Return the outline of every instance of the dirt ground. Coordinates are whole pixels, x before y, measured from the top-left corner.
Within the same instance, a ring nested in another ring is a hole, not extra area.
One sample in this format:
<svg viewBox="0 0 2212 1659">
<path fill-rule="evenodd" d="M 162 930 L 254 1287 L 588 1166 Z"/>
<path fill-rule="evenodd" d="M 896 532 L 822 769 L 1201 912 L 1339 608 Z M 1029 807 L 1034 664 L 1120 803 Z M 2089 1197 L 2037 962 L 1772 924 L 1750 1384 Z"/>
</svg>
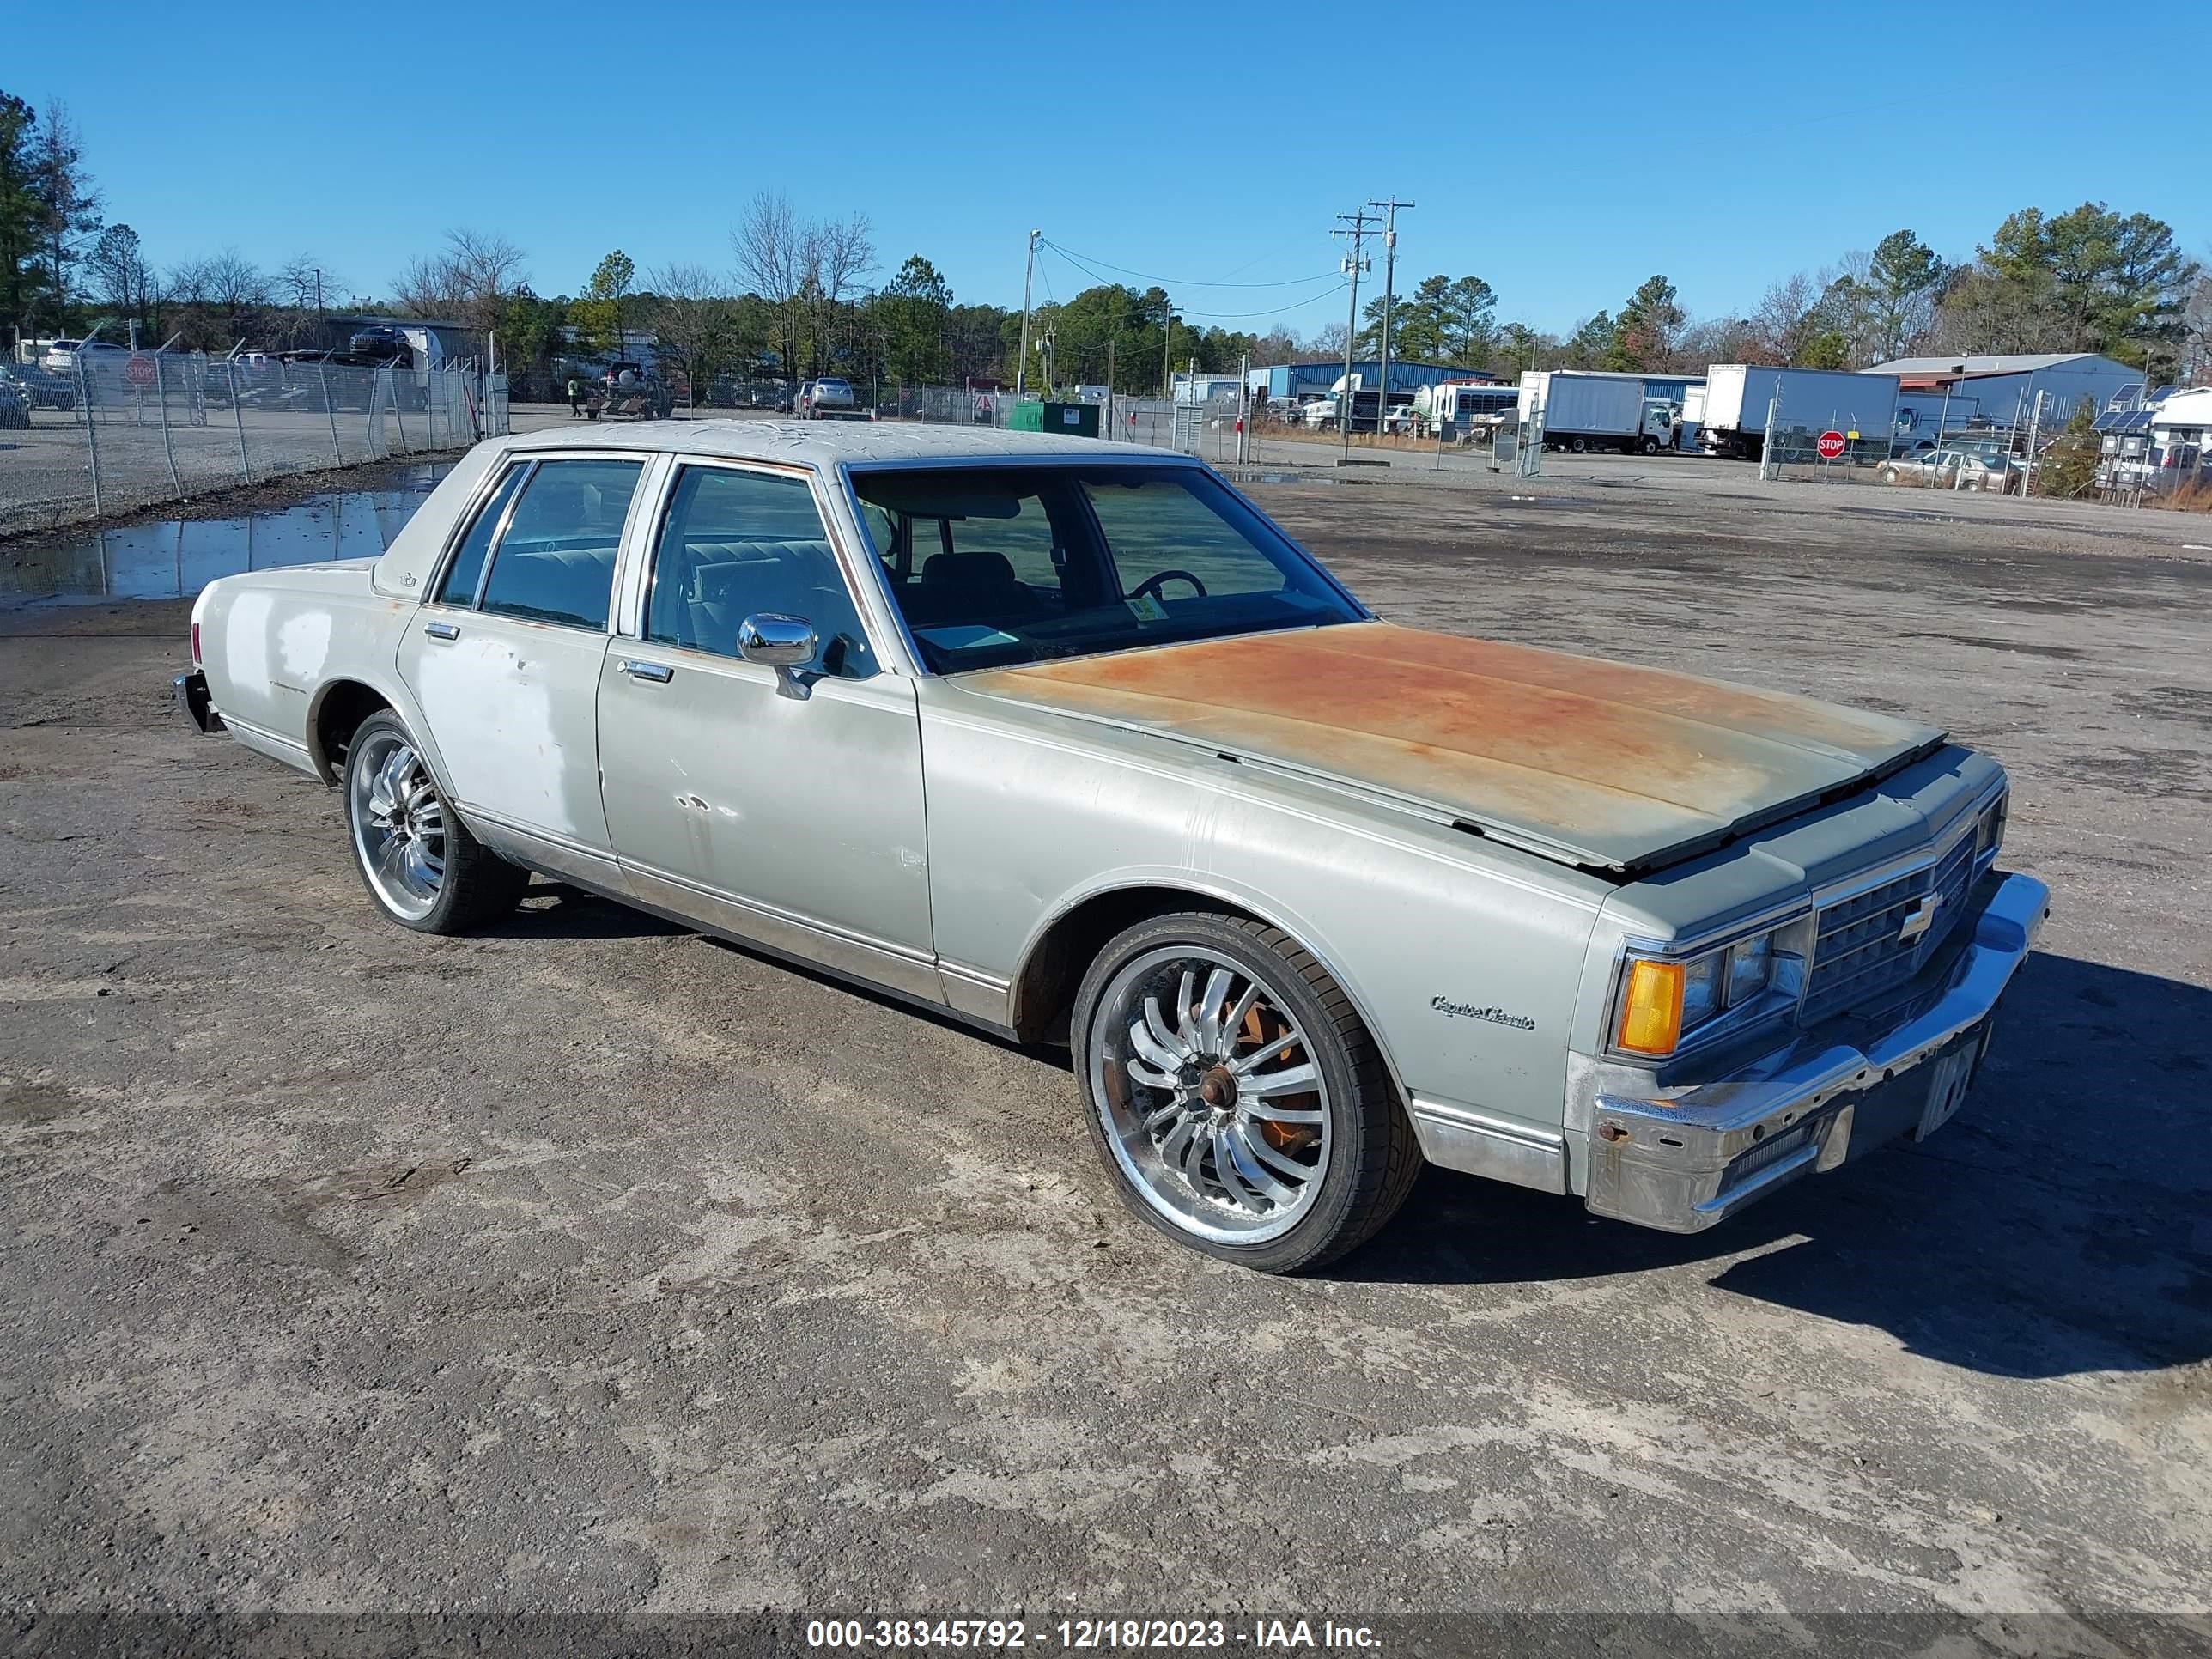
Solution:
<svg viewBox="0 0 2212 1659">
<path fill-rule="evenodd" d="M 2212 1631 L 2212 1148 L 2200 1121 L 2212 1062 L 2212 561 L 2172 519 L 1784 488 L 1589 461 L 1515 483 L 1256 485 L 1255 495 L 1388 617 L 1685 667 L 1913 714 L 1995 750 L 2016 779 L 2008 862 L 2051 883 L 2056 907 L 1973 1103 L 1939 1138 L 1797 1186 L 1711 1234 L 1674 1239 L 1591 1219 L 1569 1201 L 1430 1171 L 1394 1230 L 1321 1279 L 1271 1281 L 1179 1252 L 1124 1214 L 1095 1164 L 1064 1067 L 552 886 L 492 936 L 432 941 L 375 920 L 344 852 L 333 796 L 228 743 L 198 738 L 167 706 L 186 615 L 181 603 L 0 610 L 0 1321 L 11 1334 L 0 1442 L 0 1606 L 23 1620 L 79 1611 L 1027 1613 L 1036 1622 L 1092 1612 L 1713 1613 L 1810 1614 L 1954 1617 L 1945 1652 L 2152 1651 Z M 2199 1617 L 2146 1634 L 2137 1613 Z"/>
</svg>

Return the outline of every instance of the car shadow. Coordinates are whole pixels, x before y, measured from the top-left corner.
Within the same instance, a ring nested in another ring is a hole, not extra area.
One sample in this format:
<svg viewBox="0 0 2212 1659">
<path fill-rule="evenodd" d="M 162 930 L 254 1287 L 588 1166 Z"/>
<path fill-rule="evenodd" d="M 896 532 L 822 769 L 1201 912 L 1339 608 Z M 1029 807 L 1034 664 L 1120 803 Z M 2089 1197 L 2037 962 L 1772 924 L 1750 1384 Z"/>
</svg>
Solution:
<svg viewBox="0 0 2212 1659">
<path fill-rule="evenodd" d="M 535 877 L 518 907 L 500 921 L 482 930 L 484 937 L 512 939 L 605 939 L 676 936 L 696 931 L 657 915 L 611 901 L 566 883 Z"/>
<path fill-rule="evenodd" d="M 2212 1077 L 2212 990 L 2171 980 L 2039 953 L 2025 964 L 2006 999 L 1999 1033 L 1973 1097 L 1954 1122 L 1923 1145 L 1901 1141 L 1832 1174 L 1799 1181 L 1717 1228 L 1690 1237 L 1662 1234 L 1588 1216 L 1578 1202 L 1436 1170 L 1426 1172 L 1399 1220 L 1330 1276 L 1373 1282 L 1498 1285 L 1705 1269 L 1711 1290 L 1889 1332 L 1911 1352 L 1973 1370 L 2033 1377 L 2179 1366 L 2212 1356 L 2212 1139 L 2201 1128 L 2202 1099 Z"/>
</svg>

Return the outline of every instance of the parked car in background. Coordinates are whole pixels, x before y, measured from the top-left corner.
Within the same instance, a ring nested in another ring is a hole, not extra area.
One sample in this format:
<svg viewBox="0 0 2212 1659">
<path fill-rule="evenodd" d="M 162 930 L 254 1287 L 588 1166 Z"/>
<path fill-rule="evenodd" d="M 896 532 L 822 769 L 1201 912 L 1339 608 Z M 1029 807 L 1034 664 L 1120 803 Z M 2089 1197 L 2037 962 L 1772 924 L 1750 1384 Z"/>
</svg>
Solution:
<svg viewBox="0 0 2212 1659">
<path fill-rule="evenodd" d="M 2007 489 L 2014 468 L 2008 457 L 1943 447 L 1916 455 L 1895 457 L 1880 465 L 1876 474 L 1879 483 L 2001 493 Z"/>
<path fill-rule="evenodd" d="M 852 384 L 842 378 L 825 377 L 804 382 L 799 392 L 798 414 L 801 419 L 851 419 L 861 416 Z"/>
<path fill-rule="evenodd" d="M 31 404 L 27 395 L 21 385 L 9 379 L 0 378 L 0 430 L 25 430 L 31 427 Z"/>
<path fill-rule="evenodd" d="M 13 383 L 30 408 L 64 411 L 75 410 L 77 398 L 73 383 L 37 364 L 19 363 L 0 363 L 0 379 Z"/>
<path fill-rule="evenodd" d="M 1316 1267 L 1376 1232 L 1431 1163 L 1564 1196 L 1599 1215 L 1687 1233 L 1897 1139 L 1937 1133 L 1965 1102 L 2050 897 L 2042 883 L 1998 867 L 2008 798 L 2004 769 L 1931 726 L 1676 672 L 1382 623 L 1252 503 L 1194 458 L 1100 441 L 905 423 L 817 428 L 726 419 L 623 428 L 569 427 L 490 441 L 459 462 L 380 558 L 258 571 L 213 581 L 195 603 L 179 700 L 196 722 L 330 783 L 368 901 L 395 925 L 433 934 L 496 925 L 538 871 L 1021 1041 L 1066 1046 L 1103 1174 L 1137 1216 L 1191 1248 L 1264 1272 Z M 1046 1099 L 1006 1129 L 1007 1169 L 1036 1168 L 1062 1115 Z M 1915 1205 L 1940 1200 L 1942 1170 L 1981 1158 L 2002 1133 L 1893 1178 Z M 878 1152 L 902 1170 L 943 1154 L 889 1123 Z M 1900 1203 L 1870 1171 L 1856 1200 Z M 252 844 L 216 842 L 203 855 L 238 863 Z"/>
</svg>

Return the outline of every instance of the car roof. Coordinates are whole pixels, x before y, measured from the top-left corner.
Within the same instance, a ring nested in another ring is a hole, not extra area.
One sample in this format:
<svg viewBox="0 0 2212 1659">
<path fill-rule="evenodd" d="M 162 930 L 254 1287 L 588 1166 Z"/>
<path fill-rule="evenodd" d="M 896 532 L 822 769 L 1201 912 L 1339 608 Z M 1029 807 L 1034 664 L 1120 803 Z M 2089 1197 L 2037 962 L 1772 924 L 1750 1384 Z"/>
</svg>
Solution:
<svg viewBox="0 0 2212 1659">
<path fill-rule="evenodd" d="M 538 430 L 493 441 L 507 451 L 534 453 L 562 448 L 682 453 L 728 458 L 781 461 L 826 469 L 848 464 L 937 460 L 1016 460 L 1048 456 L 1074 459 L 1101 457 L 1145 458 L 1165 463 L 1188 462 L 1179 451 L 1059 434 L 894 422 L 802 422 L 723 419 L 647 421 L 613 428 L 602 422 Z"/>
</svg>

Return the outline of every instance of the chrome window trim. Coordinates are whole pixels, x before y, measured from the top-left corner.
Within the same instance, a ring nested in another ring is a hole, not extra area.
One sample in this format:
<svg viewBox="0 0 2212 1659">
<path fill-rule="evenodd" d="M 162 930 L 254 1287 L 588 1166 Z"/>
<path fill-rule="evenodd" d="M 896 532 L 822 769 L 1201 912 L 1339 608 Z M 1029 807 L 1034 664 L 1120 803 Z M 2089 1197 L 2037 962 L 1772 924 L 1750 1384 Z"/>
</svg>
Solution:
<svg viewBox="0 0 2212 1659">
<path fill-rule="evenodd" d="M 489 469 L 469 500 L 465 511 L 458 515 L 433 566 L 419 604 L 447 610 L 474 611 L 491 562 L 491 556 L 512 516 L 514 507 L 538 461 L 536 455 L 518 457 L 510 453 L 501 465 Z M 501 512 L 487 549 L 484 566 L 466 606 L 440 596 L 443 581 L 463 543 L 476 526 L 481 514 L 510 476 L 520 472 L 523 481 Z"/>
</svg>

